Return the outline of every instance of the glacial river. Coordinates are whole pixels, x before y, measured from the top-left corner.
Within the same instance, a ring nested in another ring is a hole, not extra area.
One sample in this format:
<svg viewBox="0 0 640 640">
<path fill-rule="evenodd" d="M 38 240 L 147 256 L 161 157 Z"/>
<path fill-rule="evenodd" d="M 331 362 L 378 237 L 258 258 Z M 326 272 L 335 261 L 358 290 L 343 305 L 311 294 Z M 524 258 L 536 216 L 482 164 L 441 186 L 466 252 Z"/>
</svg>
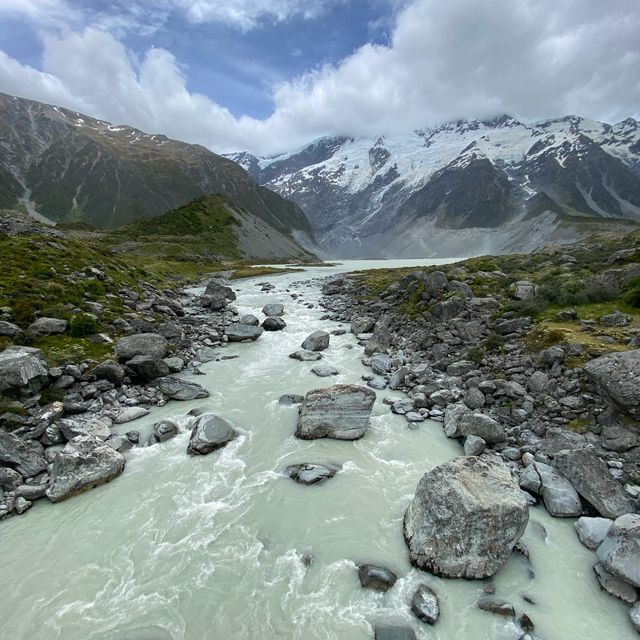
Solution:
<svg viewBox="0 0 640 640">
<path fill-rule="evenodd" d="M 241 435 L 224 449 L 199 458 L 186 456 L 188 431 L 165 443 L 128 452 L 125 473 L 111 483 L 56 505 L 39 500 L 27 514 L 0 522 L 0 637 L 4 640 L 355 640 L 372 638 L 376 622 L 413 626 L 418 638 L 438 640 L 515 640 L 521 633 L 510 621 L 473 607 L 484 583 L 441 579 L 411 568 L 402 535 L 402 516 L 421 476 L 434 466 L 463 453 L 459 443 L 446 438 L 439 423 L 425 422 L 412 429 L 381 402 L 386 393 L 379 391 L 369 431 L 360 442 L 294 439 L 297 408 L 278 405 L 283 393 L 299 393 L 335 383 L 358 383 L 369 370 L 360 363 L 362 351 L 353 335 L 333 336 L 322 361 L 339 369 L 340 376 L 322 380 L 310 372 L 312 365 L 287 358 L 312 330 L 338 328 L 340 324 L 319 319 L 325 311 L 293 301 L 289 293 L 301 293 L 305 302 L 318 302 L 318 285 L 299 281 L 355 269 L 420 263 L 416 261 L 349 262 L 333 267 L 236 282 L 240 313 L 258 313 L 266 302 L 284 302 L 286 330 L 266 333 L 255 343 L 229 345 L 219 353 L 240 357 L 206 364 L 196 381 L 210 389 L 211 398 L 187 403 L 171 402 L 144 418 L 120 427 L 120 431 L 136 429 L 146 433 L 159 418 L 184 416 L 192 407 L 205 407 L 230 419 Z M 625 605 L 600 592 L 592 568 L 596 556 L 579 544 L 572 520 L 551 519 L 541 506 L 532 509 L 524 540 L 530 551 L 531 565 L 516 553 L 495 578 L 496 594 L 512 602 L 518 613 L 525 611 L 535 624 L 534 636 L 543 640 L 636 639 Z M 327 461 L 343 463 L 343 470 L 323 485 L 301 486 L 281 474 L 289 463 Z M 441 618 L 433 628 L 416 621 L 407 605 L 420 582 L 430 584 L 440 596 Z M 387 566 L 400 576 L 395 586 L 384 594 L 360 588 L 356 566 L 360 561 Z M 274 291 L 264 294 L 255 283 L 266 279 L 277 285 Z M 523 601 L 527 593 L 536 604 Z"/>
</svg>

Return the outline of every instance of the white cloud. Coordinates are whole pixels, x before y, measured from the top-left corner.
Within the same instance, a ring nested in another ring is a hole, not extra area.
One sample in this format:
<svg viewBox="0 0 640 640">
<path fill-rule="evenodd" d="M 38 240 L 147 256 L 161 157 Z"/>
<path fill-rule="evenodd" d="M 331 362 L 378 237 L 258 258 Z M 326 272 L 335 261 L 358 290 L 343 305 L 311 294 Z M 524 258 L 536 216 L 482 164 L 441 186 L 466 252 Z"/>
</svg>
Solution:
<svg viewBox="0 0 640 640">
<path fill-rule="evenodd" d="M 45 36 L 42 71 L 26 67 L 5 55 L 0 57 L 0 90 L 68 106 L 113 121 L 130 123 L 143 129 L 202 144 L 219 151 L 244 148 L 260 153 L 282 151 L 324 134 L 375 135 L 426 126 L 461 117 L 484 117 L 507 111 L 525 118 L 546 117 L 575 113 L 611 121 L 640 114 L 640 13 L 634 0 L 478 0 L 416 0 L 399 12 L 389 46 L 366 44 L 337 65 L 320 68 L 273 88 L 274 112 L 268 119 L 235 118 L 225 107 L 187 89 L 187 72 L 169 51 L 150 48 L 140 59 L 124 48 L 112 34 L 94 28 Z M 226 4 L 202 1 L 196 4 L 183 2 L 198 12 L 193 19 L 222 19 L 220 12 L 236 7 L 248 26 L 268 9 L 276 20 L 293 10 L 302 11 L 306 2 L 239 0 Z"/>
</svg>

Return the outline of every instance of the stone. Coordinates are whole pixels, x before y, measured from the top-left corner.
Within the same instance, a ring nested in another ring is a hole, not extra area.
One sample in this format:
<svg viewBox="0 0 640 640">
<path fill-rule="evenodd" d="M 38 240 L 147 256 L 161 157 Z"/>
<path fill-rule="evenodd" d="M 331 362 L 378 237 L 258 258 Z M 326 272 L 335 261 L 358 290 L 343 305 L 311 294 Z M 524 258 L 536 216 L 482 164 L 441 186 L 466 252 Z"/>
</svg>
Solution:
<svg viewBox="0 0 640 640">
<path fill-rule="evenodd" d="M 16 513 L 20 515 L 30 508 L 33 504 L 22 496 L 21 497 L 17 497 L 14 505 L 14 509 Z"/>
<path fill-rule="evenodd" d="M 599 319 L 600 324 L 604 326 L 625 326 L 631 323 L 632 317 L 617 310 L 613 312 L 613 313 L 601 316 Z"/>
<path fill-rule="evenodd" d="M 397 580 L 396 574 L 387 568 L 368 564 L 362 564 L 358 566 L 358 575 L 360 583 L 362 587 L 384 592 L 388 591 L 394 585 Z"/>
<path fill-rule="evenodd" d="M 460 429 L 460 424 L 463 416 L 469 413 L 469 409 L 463 403 L 449 404 L 445 409 L 443 426 L 446 436 L 452 438 L 459 438 L 463 435 Z"/>
<path fill-rule="evenodd" d="M 547 375 L 541 371 L 536 370 L 528 379 L 527 383 L 530 391 L 537 393 L 543 392 L 549 383 L 549 379 Z"/>
<path fill-rule="evenodd" d="M 119 453 L 123 453 L 129 450 L 133 447 L 133 443 L 124 435 L 114 435 L 105 440 L 105 444 Z"/>
<path fill-rule="evenodd" d="M 458 425 L 459 435 L 465 437 L 471 435 L 475 435 L 482 438 L 488 444 L 496 444 L 504 440 L 504 431 L 501 425 L 491 417 L 481 413 L 475 412 L 471 413 L 466 413 L 460 417 Z"/>
<path fill-rule="evenodd" d="M 279 397 L 279 404 L 286 406 L 289 406 L 302 403 L 304 399 L 304 395 L 292 394 L 285 394 Z"/>
<path fill-rule="evenodd" d="M 280 316 L 284 315 L 284 305 L 279 303 L 269 303 L 262 308 L 262 313 L 267 316 Z"/>
<path fill-rule="evenodd" d="M 225 328 L 225 334 L 230 342 L 241 342 L 247 340 L 253 341 L 259 338 L 264 331 L 262 327 L 250 325 L 246 325 L 238 323 L 235 323 Z"/>
<path fill-rule="evenodd" d="M 422 477 L 404 518 L 404 537 L 409 549 L 410 561 L 419 568 L 446 577 L 480 579 L 493 575 L 506 561 L 525 530 L 528 520 L 528 507 L 525 498 L 506 465 L 495 460 L 482 457 L 468 456 L 457 458 L 436 467 Z"/>
<path fill-rule="evenodd" d="M 631 622 L 636 631 L 640 633 L 640 601 L 637 601 L 631 608 L 629 612 Z"/>
<path fill-rule="evenodd" d="M 179 428 L 176 422 L 166 419 L 158 422 L 153 425 L 153 432 L 150 439 L 151 443 L 159 443 L 164 442 L 176 436 L 179 432 Z"/>
<path fill-rule="evenodd" d="M 432 625 L 436 623 L 440 615 L 439 602 L 436 593 L 426 584 L 419 585 L 412 598 L 411 605 L 411 609 L 418 619 L 424 622 Z"/>
<path fill-rule="evenodd" d="M 596 385 L 604 400 L 616 409 L 625 413 L 637 420 L 640 420 L 640 348 L 629 351 L 613 354 L 597 358 L 584 365 L 583 369 L 586 374 Z"/>
<path fill-rule="evenodd" d="M 0 466 L 0 489 L 4 491 L 15 491 L 23 483 L 23 479 L 22 475 L 13 469 L 8 467 Z"/>
<path fill-rule="evenodd" d="M 284 329 L 286 326 L 286 322 L 282 318 L 278 317 L 269 316 L 263 321 L 262 326 L 264 330 L 269 331 L 278 331 Z"/>
<path fill-rule="evenodd" d="M 299 350 L 289 355 L 289 358 L 296 359 L 300 361 L 315 361 L 319 360 L 323 357 L 320 353 L 312 351 L 308 351 L 303 349 L 304 350 Z"/>
<path fill-rule="evenodd" d="M 204 346 L 197 349 L 195 355 L 195 359 L 201 363 L 204 363 L 212 361 L 216 359 L 219 353 L 214 349 L 208 346 Z M 166 373 L 161 375 L 167 375 Z"/>
<path fill-rule="evenodd" d="M 69 418 L 57 420 L 57 426 L 60 431 L 66 440 L 70 440 L 79 435 L 94 435 L 99 441 L 104 441 L 111 436 L 110 425 L 105 421 L 98 418 L 91 418 L 87 420 L 81 420 Z"/>
<path fill-rule="evenodd" d="M 184 360 L 180 357 L 174 356 L 176 357 L 168 357 L 163 359 L 164 363 L 166 364 L 169 369 L 170 373 L 178 373 L 184 368 L 185 364 Z"/>
<path fill-rule="evenodd" d="M 49 381 L 47 362 L 41 350 L 23 346 L 10 346 L 0 352 L 0 394 L 30 394 L 39 392 Z"/>
<path fill-rule="evenodd" d="M 230 423 L 226 419 L 216 414 L 210 413 L 206 413 L 197 417 L 194 422 L 190 439 L 187 449 L 187 453 L 191 455 L 205 455 L 224 446 L 238 435 Z"/>
<path fill-rule="evenodd" d="M 165 356 L 168 348 L 168 342 L 163 336 L 153 333 L 140 333 L 120 338 L 115 344 L 114 351 L 119 360 L 123 362 L 129 361 L 136 356 L 148 356 L 161 359 Z"/>
<path fill-rule="evenodd" d="M 0 463 L 14 469 L 22 476 L 26 478 L 35 476 L 41 472 L 46 470 L 47 465 L 42 453 L 42 446 L 32 441 L 25 441 L 12 433 L 0 429 Z"/>
<path fill-rule="evenodd" d="M 242 324 L 254 326 L 258 326 L 260 323 L 259 319 L 254 315 L 250 314 L 247 314 L 242 316 L 239 320 L 239 324 Z"/>
<path fill-rule="evenodd" d="M 536 297 L 537 287 L 534 283 L 526 280 L 522 280 L 516 282 L 511 285 L 511 295 L 516 300 L 531 300 Z"/>
<path fill-rule="evenodd" d="M 31 501 L 39 499 L 45 496 L 46 486 L 43 484 L 28 484 L 30 485 L 24 484 L 16 488 L 16 497 L 20 497 L 28 501 Z"/>
<path fill-rule="evenodd" d="M 105 379 L 120 386 L 124 381 L 126 374 L 124 367 L 113 360 L 108 359 L 95 366 L 91 372 L 91 374 L 98 379 Z"/>
<path fill-rule="evenodd" d="M 0 336 L 8 337 L 12 338 L 18 335 L 21 331 L 20 327 L 8 321 L 0 320 Z"/>
<path fill-rule="evenodd" d="M 225 300 L 233 301 L 236 300 L 236 294 L 229 286 L 223 285 L 219 280 L 210 280 L 205 289 L 204 295 L 214 298 L 221 298 Z"/>
<path fill-rule="evenodd" d="M 156 380 L 155 383 L 167 398 L 180 401 L 185 401 L 197 399 L 201 399 L 209 397 L 209 391 L 203 387 L 193 382 L 176 377 L 164 377 Z"/>
<path fill-rule="evenodd" d="M 479 598 L 476 603 L 477 607 L 488 612 L 507 617 L 515 617 L 515 609 L 509 602 L 493 595 L 487 595 Z"/>
<path fill-rule="evenodd" d="M 41 317 L 34 321 L 27 329 L 27 333 L 34 336 L 45 336 L 61 334 L 67 330 L 68 326 L 67 320 L 55 318 Z"/>
<path fill-rule="evenodd" d="M 465 392 L 463 396 L 463 402 L 469 409 L 473 410 L 482 408 L 485 403 L 485 397 L 481 390 L 476 387 L 472 387 Z"/>
<path fill-rule="evenodd" d="M 619 599 L 630 604 L 635 603 L 638 599 L 636 590 L 633 586 L 614 576 L 607 572 L 601 564 L 597 563 L 593 568 L 600 586 L 602 590 Z"/>
<path fill-rule="evenodd" d="M 324 331 L 315 331 L 306 338 L 301 345 L 302 349 L 309 351 L 321 351 L 328 348 L 330 340 L 330 334 Z"/>
<path fill-rule="evenodd" d="M 330 438 L 344 440 L 353 440 L 363 437 L 369 425 L 369 419 L 376 395 L 374 391 L 359 385 L 337 385 L 328 388 L 312 390 L 307 393 L 301 407 L 295 434 L 298 438 L 305 439 Z"/>
<path fill-rule="evenodd" d="M 608 518 L 615 518 L 633 510 L 630 500 L 626 495 L 621 485 L 614 480 L 610 474 L 605 463 L 595 453 L 593 447 L 584 447 L 570 450 L 566 449 L 557 452 L 554 458 L 554 464 L 557 470 L 568 479 L 580 496 L 595 508 L 599 515 Z"/>
<path fill-rule="evenodd" d="M 321 483 L 335 476 L 335 475 L 340 468 L 339 465 L 335 465 L 311 463 L 302 463 L 287 466 L 284 470 L 284 474 L 301 484 L 308 485 Z"/>
<path fill-rule="evenodd" d="M 583 545 L 592 550 L 596 550 L 604 540 L 613 523 L 612 519 L 597 517 L 590 517 L 582 516 L 575 523 L 576 531 L 580 541 Z"/>
<path fill-rule="evenodd" d="M 334 367 L 330 365 L 316 365 L 311 369 L 312 373 L 320 377 L 328 377 L 339 374 L 338 370 Z"/>
<path fill-rule="evenodd" d="M 168 366 L 162 359 L 155 357 L 142 355 L 138 355 L 127 361 L 126 367 L 130 374 L 131 379 L 140 383 L 146 383 L 161 377 L 169 375 L 170 371 Z"/>
<path fill-rule="evenodd" d="M 557 517 L 573 517 L 581 515 L 583 511 L 579 495 L 568 480 L 552 467 L 540 462 L 533 462 L 522 471 L 520 478 L 520 487 L 541 496 L 550 515 Z"/>
<path fill-rule="evenodd" d="M 465 439 L 464 446 L 464 451 L 465 455 L 470 456 L 468 455 L 479 456 L 484 452 L 486 448 L 486 441 L 482 438 L 474 435 L 470 435 Z"/>
<path fill-rule="evenodd" d="M 84 491 L 110 481 L 122 473 L 125 466 L 125 459 L 121 454 L 91 435 L 74 437 L 56 456 L 53 462 L 49 486 L 46 490 L 46 496 L 53 502 L 58 502 Z"/>
<path fill-rule="evenodd" d="M 375 354 L 371 359 L 370 364 L 373 371 L 377 374 L 383 376 L 389 371 L 391 365 L 391 361 L 390 357 L 385 354 Z"/>
<path fill-rule="evenodd" d="M 116 425 L 117 424 L 123 424 L 140 418 L 149 414 L 149 410 L 143 407 L 137 406 L 131 406 L 133 407 L 128 407 L 120 411 L 114 421 Z"/>
<path fill-rule="evenodd" d="M 474 362 L 467 360 L 461 360 L 448 365 L 447 370 L 447 375 L 457 377 L 463 376 L 473 370 L 477 368 L 477 366 Z"/>
<path fill-rule="evenodd" d="M 411 628 L 407 627 L 377 624 L 374 628 L 374 640 L 416 640 L 415 632 Z"/>
<path fill-rule="evenodd" d="M 373 332 L 375 325 L 375 318 L 368 316 L 356 316 L 352 318 L 350 332 L 356 335 L 364 333 L 369 333 Z"/>
<path fill-rule="evenodd" d="M 640 587 L 640 514 L 627 513 L 617 518 L 609 530 L 605 539 L 598 548 L 596 553 L 600 562 L 605 570 L 614 576 L 635 587 Z"/>
</svg>

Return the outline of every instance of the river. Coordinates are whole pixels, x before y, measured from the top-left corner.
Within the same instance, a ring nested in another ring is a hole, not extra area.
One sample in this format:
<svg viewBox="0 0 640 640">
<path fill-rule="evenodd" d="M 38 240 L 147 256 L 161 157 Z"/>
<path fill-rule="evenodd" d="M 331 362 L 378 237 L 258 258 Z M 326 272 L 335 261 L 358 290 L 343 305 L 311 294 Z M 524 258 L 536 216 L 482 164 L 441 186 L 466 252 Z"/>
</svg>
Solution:
<svg viewBox="0 0 640 640">
<path fill-rule="evenodd" d="M 186 456 L 187 430 L 165 443 L 128 452 L 125 472 L 113 482 L 56 505 L 40 499 L 26 515 L 0 522 L 0 636 L 5 640 L 206 640 L 235 639 L 358 640 L 372 637 L 375 622 L 414 626 L 418 638 L 440 640 L 516 639 L 521 634 L 513 623 L 473 607 L 484 583 L 441 579 L 411 568 L 402 535 L 402 516 L 421 476 L 434 466 L 463 453 L 459 443 L 445 437 L 440 424 L 428 421 L 412 429 L 381 402 L 386 392 L 379 392 L 368 434 L 357 442 L 294 439 L 297 408 L 278 405 L 278 396 L 339 383 L 357 383 L 368 370 L 360 362 L 362 351 L 353 335 L 333 336 L 322 361 L 339 369 L 340 376 L 322 380 L 310 372 L 312 365 L 287 358 L 312 330 L 339 328 L 337 323 L 319 320 L 324 310 L 293 301 L 289 292 L 302 293 L 305 303 L 318 303 L 318 284 L 299 281 L 354 269 L 416 264 L 420 261 L 347 261 L 335 266 L 235 282 L 240 313 L 258 313 L 266 302 L 284 302 L 286 330 L 266 333 L 255 343 L 230 345 L 220 353 L 240 357 L 204 364 L 197 382 L 210 389 L 210 399 L 185 403 L 172 402 L 119 429 L 147 431 L 160 418 L 184 416 L 192 407 L 207 407 L 231 420 L 241 435 L 224 449 L 201 457 Z M 635 639 L 625 605 L 600 592 L 592 568 L 596 556 L 579 544 L 572 520 L 550 519 L 543 507 L 532 508 L 524 540 L 531 553 L 531 565 L 515 553 L 495 578 L 496 593 L 527 613 L 536 625 L 534 636 L 542 640 Z M 301 486 L 280 473 L 288 463 L 341 462 L 344 469 L 323 485 Z M 429 583 L 440 596 L 441 618 L 433 628 L 422 624 L 411 615 L 408 604 L 418 583 Z M 360 561 L 391 567 L 400 577 L 395 587 L 383 594 L 360 588 L 356 566 Z M 261 292 L 256 283 L 267 279 L 277 286 L 271 293 Z M 537 604 L 528 604 L 521 598 L 526 592 Z M 307 568 L 305 554 L 314 558 Z"/>
</svg>

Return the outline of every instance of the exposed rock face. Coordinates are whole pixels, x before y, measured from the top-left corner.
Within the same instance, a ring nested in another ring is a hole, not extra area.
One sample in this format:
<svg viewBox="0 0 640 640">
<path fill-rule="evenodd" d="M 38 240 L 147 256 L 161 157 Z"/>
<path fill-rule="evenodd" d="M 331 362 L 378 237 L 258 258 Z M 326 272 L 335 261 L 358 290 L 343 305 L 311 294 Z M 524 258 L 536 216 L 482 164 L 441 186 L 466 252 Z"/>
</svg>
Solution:
<svg viewBox="0 0 640 640">
<path fill-rule="evenodd" d="M 438 575 L 450 577 L 478 579 L 493 575 L 507 560 L 513 548 L 524 532 L 528 521 L 528 507 L 520 489 L 511 476 L 508 468 L 499 462 L 471 456 L 458 458 L 437 467 L 423 476 L 418 485 L 415 496 L 407 509 L 404 520 L 404 536 L 409 549 L 411 562 L 420 568 Z"/>
<path fill-rule="evenodd" d="M 282 316 L 284 313 L 284 305 L 279 303 L 269 303 L 263 307 L 262 311 L 264 315 L 269 316 Z"/>
<path fill-rule="evenodd" d="M 606 464 L 595 453 L 591 446 L 570 450 L 566 449 L 558 452 L 555 456 L 554 463 L 557 469 L 568 479 L 579 494 L 583 498 L 595 508 L 601 516 L 608 518 L 615 518 L 633 510 L 630 501 L 619 483 L 614 480 L 609 473 Z"/>
<path fill-rule="evenodd" d="M 125 466 L 125 460 L 122 455 L 92 435 L 74 437 L 54 459 L 49 486 L 46 491 L 46 496 L 53 502 L 58 502 L 86 490 L 108 482 L 121 474 Z"/>
<path fill-rule="evenodd" d="M 330 340 L 330 334 L 324 331 L 315 331 L 308 336 L 301 345 L 302 349 L 310 351 L 321 351 L 328 348 Z"/>
<path fill-rule="evenodd" d="M 373 331 L 375 326 L 375 318 L 368 316 L 359 316 L 353 318 L 351 324 L 351 332 L 355 334 L 369 333 Z"/>
<path fill-rule="evenodd" d="M 597 358 L 583 366 L 583 371 L 597 384 L 598 388 L 604 399 L 617 409 L 631 416 L 635 419 L 640 419 L 640 349 L 629 351 Z"/>
<path fill-rule="evenodd" d="M 520 477 L 520 486 L 526 490 L 542 496 L 546 507 L 550 515 L 560 517 L 573 517 L 582 514 L 582 507 L 579 496 L 569 481 L 565 478 L 552 467 L 540 462 L 533 462 L 524 469 Z"/>
<path fill-rule="evenodd" d="M 66 439 L 70 440 L 80 435 L 94 435 L 99 441 L 104 441 L 110 437 L 111 431 L 107 422 L 96 418 L 82 421 L 70 418 L 66 418 L 58 421 L 57 426 Z"/>
<path fill-rule="evenodd" d="M 168 348 L 168 343 L 165 337 L 158 334 L 150 333 L 143 333 L 122 337 L 115 345 L 114 350 L 119 360 L 125 362 L 132 359 L 137 356 L 148 356 L 161 359 L 165 356 Z"/>
<path fill-rule="evenodd" d="M 9 467 L 14 469 L 24 477 L 29 477 L 34 476 L 46 469 L 46 462 L 42 454 L 42 448 L 39 444 L 34 442 L 32 447 L 24 441 L 13 434 L 0 428 L 0 462 Z"/>
<path fill-rule="evenodd" d="M 313 439 L 326 437 L 344 440 L 353 440 L 363 437 L 369 425 L 369 419 L 376 395 L 372 390 L 358 385 L 337 385 L 328 388 L 313 390 L 307 393 L 302 404 L 295 435 L 303 439 Z"/>
<path fill-rule="evenodd" d="M 601 588 L 609 594 L 621 600 L 630 604 L 635 603 L 638 598 L 635 587 L 616 577 L 604 569 L 604 567 L 598 562 L 593 568 Z"/>
<path fill-rule="evenodd" d="M 237 323 L 228 326 L 225 330 L 225 334 L 230 342 L 241 342 L 247 340 L 255 340 L 261 336 L 264 331 L 262 327 Z"/>
<path fill-rule="evenodd" d="M 41 351 L 35 348 L 20 346 L 10 346 L 0 353 L 0 394 L 27 393 L 34 393 L 38 391 L 48 382 L 47 363 Z"/>
<path fill-rule="evenodd" d="M 209 392 L 203 387 L 195 383 L 175 377 L 164 377 L 155 381 L 162 393 L 169 398 L 175 400 L 184 401 L 205 398 L 210 396 Z"/>
<path fill-rule="evenodd" d="M 597 555 L 604 569 L 614 576 L 635 587 L 640 587 L 640 515 L 628 513 L 617 518 L 609 530 L 605 539 L 597 550 Z"/>
<path fill-rule="evenodd" d="M 238 435 L 228 421 L 218 415 L 210 413 L 204 413 L 195 420 L 187 449 L 187 453 L 191 455 L 205 455 L 224 446 Z"/>
</svg>

